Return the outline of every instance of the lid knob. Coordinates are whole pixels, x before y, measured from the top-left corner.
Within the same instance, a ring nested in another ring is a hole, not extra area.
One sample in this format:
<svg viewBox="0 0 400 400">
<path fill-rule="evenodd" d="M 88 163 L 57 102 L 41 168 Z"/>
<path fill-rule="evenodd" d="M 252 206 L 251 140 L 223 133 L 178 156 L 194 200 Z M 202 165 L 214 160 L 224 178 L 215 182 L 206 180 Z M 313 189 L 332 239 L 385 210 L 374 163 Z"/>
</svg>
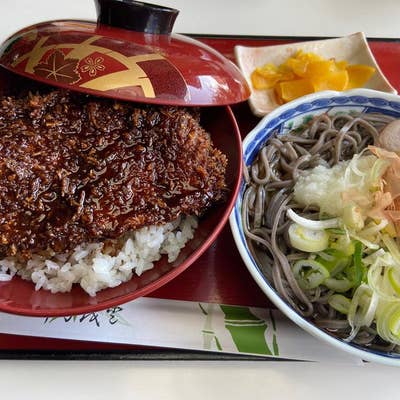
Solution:
<svg viewBox="0 0 400 400">
<path fill-rule="evenodd" d="M 179 12 L 179 10 L 167 7 L 131 0 L 95 0 L 95 4 L 97 13 L 97 23 L 101 25 L 107 25 L 124 29 L 153 34 L 168 34 L 172 31 L 174 23 Z"/>
</svg>

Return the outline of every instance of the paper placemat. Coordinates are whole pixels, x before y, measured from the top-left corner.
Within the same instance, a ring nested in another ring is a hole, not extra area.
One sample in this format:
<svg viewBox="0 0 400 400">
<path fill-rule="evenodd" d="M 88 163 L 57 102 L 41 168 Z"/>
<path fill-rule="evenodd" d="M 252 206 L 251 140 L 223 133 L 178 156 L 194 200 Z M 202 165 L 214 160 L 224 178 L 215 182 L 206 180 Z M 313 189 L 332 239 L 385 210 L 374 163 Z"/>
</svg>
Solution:
<svg viewBox="0 0 400 400">
<path fill-rule="evenodd" d="M 284 359 L 310 361 L 360 364 L 363 360 L 339 351 L 310 335 L 298 327 L 276 310 L 264 308 L 149 298 L 141 298 L 120 306 L 97 312 L 77 316 L 40 318 L 17 316 L 0 312 L 0 333 L 78 340 L 139 345 L 180 349 L 209 351 L 236 354 L 245 354 Z"/>
</svg>

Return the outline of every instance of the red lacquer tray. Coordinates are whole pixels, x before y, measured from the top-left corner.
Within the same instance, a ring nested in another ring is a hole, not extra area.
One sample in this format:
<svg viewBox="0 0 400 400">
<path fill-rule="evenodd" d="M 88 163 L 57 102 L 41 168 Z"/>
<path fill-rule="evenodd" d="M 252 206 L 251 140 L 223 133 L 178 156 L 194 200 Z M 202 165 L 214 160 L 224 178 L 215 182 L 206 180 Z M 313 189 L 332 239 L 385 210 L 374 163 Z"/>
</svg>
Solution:
<svg viewBox="0 0 400 400">
<path fill-rule="evenodd" d="M 159 298 L 265 307 L 271 304 L 252 279 L 239 255 L 227 224 L 221 234 L 207 252 L 194 264 L 172 281 L 149 296 Z M 192 352 L 185 352 L 125 345 L 30 337 L 0 334 L 0 358 L 94 358 L 98 359 L 123 358 L 208 358 L 203 354 L 199 356 Z M 383 72 L 394 87 L 400 92 L 400 39 L 370 39 L 369 44 L 374 55 Z M 289 43 L 295 41 L 312 40 L 317 38 L 259 37 L 229 37 L 201 35 L 196 38 L 213 47 L 230 59 L 234 60 L 233 51 L 235 45 L 260 46 Z M 259 119 L 252 115 L 247 104 L 240 104 L 233 107 L 243 137 L 256 125 Z M 216 355 L 219 359 L 224 356 Z"/>
</svg>

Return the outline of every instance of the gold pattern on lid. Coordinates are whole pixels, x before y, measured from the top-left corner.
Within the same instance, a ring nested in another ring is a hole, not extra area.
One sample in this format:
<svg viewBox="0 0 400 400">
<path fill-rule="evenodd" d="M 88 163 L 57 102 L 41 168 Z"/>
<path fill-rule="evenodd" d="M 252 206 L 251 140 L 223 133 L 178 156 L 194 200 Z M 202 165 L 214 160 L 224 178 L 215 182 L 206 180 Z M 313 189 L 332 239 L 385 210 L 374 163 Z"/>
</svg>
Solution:
<svg viewBox="0 0 400 400">
<path fill-rule="evenodd" d="M 105 67 L 103 63 L 104 62 L 104 58 L 103 57 L 99 57 L 93 58 L 91 57 L 87 57 L 84 62 L 86 64 L 81 66 L 80 70 L 83 72 L 88 72 L 88 73 L 90 77 L 94 77 L 97 75 L 97 71 L 104 71 Z"/>
<path fill-rule="evenodd" d="M 161 54 L 155 53 L 143 54 L 129 57 L 117 52 L 104 47 L 92 44 L 103 36 L 92 36 L 80 43 L 65 43 L 45 46 L 48 36 L 39 39 L 31 51 L 21 56 L 11 66 L 16 67 L 26 60 L 27 62 L 24 71 L 29 74 L 42 76 L 48 79 L 59 81 L 67 78 L 62 76 L 62 68 L 68 68 L 71 70 L 73 62 L 77 67 L 79 63 L 81 69 L 75 68 L 74 73 L 79 78 L 71 77 L 70 82 L 64 81 L 71 84 L 76 83 L 79 87 L 101 91 L 105 91 L 114 90 L 126 87 L 139 86 L 142 90 L 145 97 L 154 98 L 155 94 L 153 86 L 150 79 L 138 64 L 143 61 L 160 60 L 166 59 Z M 123 65 L 127 69 L 97 76 L 98 71 L 104 72 L 106 68 L 103 57 L 92 57 L 95 52 L 111 58 Z M 90 79 L 80 83 L 81 77 L 78 71 L 87 72 Z M 56 65 L 57 58 L 64 57 L 65 64 Z M 44 63 L 43 58 L 49 53 L 51 54 Z"/>
</svg>

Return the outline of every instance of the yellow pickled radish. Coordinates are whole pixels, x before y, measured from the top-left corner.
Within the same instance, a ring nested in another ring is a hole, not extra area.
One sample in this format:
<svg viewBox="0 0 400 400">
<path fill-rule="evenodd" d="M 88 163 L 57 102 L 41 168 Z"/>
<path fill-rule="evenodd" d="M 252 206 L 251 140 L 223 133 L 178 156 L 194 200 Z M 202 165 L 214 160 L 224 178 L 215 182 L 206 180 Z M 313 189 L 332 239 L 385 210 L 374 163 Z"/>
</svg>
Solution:
<svg viewBox="0 0 400 400">
<path fill-rule="evenodd" d="M 284 64 L 283 64 L 278 67 L 278 74 L 280 78 L 280 81 L 297 79 L 296 76 L 296 75 L 292 69 L 286 65 Z"/>
<path fill-rule="evenodd" d="M 263 67 L 256 68 L 257 73 L 266 78 L 272 77 L 276 75 L 278 72 L 278 67 L 275 65 L 271 63 L 268 63 L 262 66 Z"/>
<path fill-rule="evenodd" d="M 337 61 L 334 58 L 326 59 L 314 53 L 305 53 L 300 50 L 284 62 L 277 66 L 271 63 L 268 63 L 255 69 L 251 75 L 251 80 L 254 88 L 261 90 L 273 90 L 275 94 L 277 102 L 281 104 L 307 94 L 323 90 L 331 90 L 340 91 L 364 86 L 375 72 L 374 68 L 366 65 L 358 64 L 350 66 L 346 60 Z"/>
<path fill-rule="evenodd" d="M 313 93 L 314 89 L 313 85 L 310 80 L 305 78 L 306 79 L 301 79 L 282 82 L 278 84 L 279 88 L 279 92 L 281 97 L 284 102 L 287 102 L 308 94 Z"/>
<path fill-rule="evenodd" d="M 294 74 L 295 74 L 299 77 L 305 77 L 307 72 L 307 68 L 309 64 L 309 62 L 305 60 L 297 59 L 293 57 L 289 58 L 285 64 L 286 66 L 292 70 Z"/>
<path fill-rule="evenodd" d="M 265 65 L 256 69 L 251 75 L 251 80 L 254 88 L 259 89 L 268 89 L 273 88 L 275 84 L 279 81 L 281 77 L 278 73 L 278 69 L 275 65 L 271 64 L 265 64 Z"/>
<path fill-rule="evenodd" d="M 255 89 L 260 90 L 270 89 L 274 87 L 278 82 L 280 78 L 277 77 L 273 79 L 271 77 L 267 78 L 263 76 L 257 72 L 253 72 L 251 76 L 251 80 L 252 84 Z"/>
<path fill-rule="evenodd" d="M 332 72 L 327 75 L 320 77 L 317 76 L 316 78 L 312 79 L 312 83 L 315 93 L 316 91 L 329 90 L 342 91 L 346 89 L 349 81 L 349 77 L 346 70 L 341 70 Z"/>
<path fill-rule="evenodd" d="M 322 61 L 316 61 L 308 64 L 308 65 L 306 69 L 305 76 L 311 79 L 316 78 L 323 80 L 323 79 L 327 79 L 330 75 L 336 71 L 337 71 L 337 69 L 333 60 L 326 60 Z"/>
<path fill-rule="evenodd" d="M 356 64 L 358 65 L 348 65 L 347 70 L 349 76 L 349 80 L 346 89 L 350 89 L 360 87 L 364 85 L 372 77 L 375 72 L 375 68 L 366 65 L 362 65 Z"/>
<path fill-rule="evenodd" d="M 337 69 L 342 70 L 343 70 L 347 69 L 349 64 L 348 63 L 347 61 L 344 60 L 336 62 L 336 65 Z"/>
</svg>

